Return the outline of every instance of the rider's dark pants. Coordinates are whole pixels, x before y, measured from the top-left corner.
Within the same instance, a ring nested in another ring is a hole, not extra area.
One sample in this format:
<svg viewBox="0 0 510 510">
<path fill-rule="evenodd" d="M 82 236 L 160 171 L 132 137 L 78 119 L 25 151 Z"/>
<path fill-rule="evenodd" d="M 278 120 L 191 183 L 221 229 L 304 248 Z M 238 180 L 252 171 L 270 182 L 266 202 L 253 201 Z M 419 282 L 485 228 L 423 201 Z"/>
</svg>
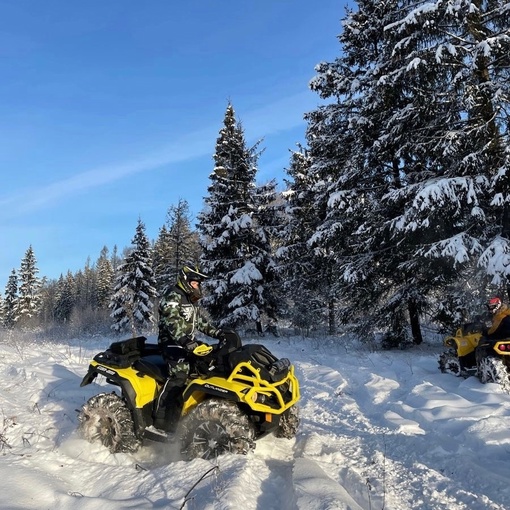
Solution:
<svg viewBox="0 0 510 510">
<path fill-rule="evenodd" d="M 172 377 L 168 378 L 163 387 L 157 399 L 157 403 L 154 418 L 154 426 L 162 430 L 169 431 L 175 431 L 175 429 L 181 413 L 183 403 L 182 394 L 186 380 L 187 374 L 182 374 L 182 376 Z"/>
</svg>

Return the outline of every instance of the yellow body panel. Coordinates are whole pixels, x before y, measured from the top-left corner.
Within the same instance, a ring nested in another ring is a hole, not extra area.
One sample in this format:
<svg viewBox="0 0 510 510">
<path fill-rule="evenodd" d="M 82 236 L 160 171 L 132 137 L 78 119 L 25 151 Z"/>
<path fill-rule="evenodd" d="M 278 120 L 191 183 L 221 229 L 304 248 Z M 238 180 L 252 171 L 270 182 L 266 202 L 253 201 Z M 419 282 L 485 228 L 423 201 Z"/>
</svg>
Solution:
<svg viewBox="0 0 510 510">
<path fill-rule="evenodd" d="M 455 347 L 457 351 L 457 355 L 460 357 L 470 354 L 477 347 L 480 340 L 482 336 L 480 332 L 475 332 L 464 334 L 461 328 L 456 331 L 455 335 L 446 337 L 444 341 L 444 344 L 451 347 Z"/>
<path fill-rule="evenodd" d="M 294 372 L 294 365 L 290 367 L 288 374 L 282 380 L 272 383 L 261 378 L 259 369 L 255 368 L 250 362 L 243 362 L 238 364 L 228 378 L 214 376 L 203 379 L 199 378 L 188 381 L 188 385 L 193 385 L 194 390 L 184 403 L 182 414 L 186 414 L 203 400 L 211 391 L 225 390 L 225 393 L 230 392 L 235 393 L 239 401 L 245 403 L 254 411 L 273 414 L 281 414 L 294 405 L 300 398 L 299 384 Z M 106 377 L 119 377 L 129 382 L 133 389 L 136 396 L 135 404 L 137 408 L 142 408 L 155 399 L 161 386 L 152 377 L 139 375 L 137 371 L 130 367 L 126 368 L 112 367 L 92 360 L 91 366 L 95 367 L 98 372 Z M 287 384 L 292 397 L 288 402 L 284 401 L 279 388 Z M 272 399 L 273 405 L 269 405 L 259 401 L 265 399 Z"/>
<path fill-rule="evenodd" d="M 91 361 L 91 365 L 95 367 L 100 366 L 114 373 L 130 382 L 136 396 L 135 402 L 136 408 L 143 408 L 148 403 L 153 401 L 156 397 L 158 390 L 158 384 L 154 379 L 148 376 L 139 376 L 137 371 L 130 367 L 128 368 L 112 368 L 105 364 L 99 363 L 95 361 Z M 103 371 L 99 372 L 106 377 L 109 375 Z"/>
</svg>

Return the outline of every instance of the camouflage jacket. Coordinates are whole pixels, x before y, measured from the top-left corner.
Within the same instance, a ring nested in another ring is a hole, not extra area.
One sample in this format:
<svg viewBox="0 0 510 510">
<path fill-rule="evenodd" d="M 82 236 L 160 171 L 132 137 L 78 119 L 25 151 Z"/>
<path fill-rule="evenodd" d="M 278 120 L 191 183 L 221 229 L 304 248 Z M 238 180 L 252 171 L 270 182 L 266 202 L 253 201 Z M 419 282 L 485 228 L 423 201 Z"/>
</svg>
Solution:
<svg viewBox="0 0 510 510">
<path fill-rule="evenodd" d="M 211 325 L 201 314 L 199 309 L 189 298 L 183 290 L 176 286 L 162 296 L 159 306 L 158 343 L 165 343 L 185 346 L 186 343 L 193 341 L 197 330 L 213 338 L 217 338 L 219 330 Z"/>
</svg>

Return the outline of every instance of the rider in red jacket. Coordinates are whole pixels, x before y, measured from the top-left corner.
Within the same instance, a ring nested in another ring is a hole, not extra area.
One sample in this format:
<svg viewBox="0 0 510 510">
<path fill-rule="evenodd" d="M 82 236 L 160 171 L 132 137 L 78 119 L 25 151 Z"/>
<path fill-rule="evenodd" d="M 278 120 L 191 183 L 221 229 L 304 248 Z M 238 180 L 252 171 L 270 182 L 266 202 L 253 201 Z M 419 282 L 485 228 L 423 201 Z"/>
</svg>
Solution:
<svg viewBox="0 0 510 510">
<path fill-rule="evenodd" d="M 489 300 L 487 306 L 492 316 L 492 326 L 485 332 L 484 336 L 491 340 L 497 340 L 505 338 L 510 338 L 510 308 L 504 303 L 503 303 L 499 297 L 494 297 Z"/>
</svg>

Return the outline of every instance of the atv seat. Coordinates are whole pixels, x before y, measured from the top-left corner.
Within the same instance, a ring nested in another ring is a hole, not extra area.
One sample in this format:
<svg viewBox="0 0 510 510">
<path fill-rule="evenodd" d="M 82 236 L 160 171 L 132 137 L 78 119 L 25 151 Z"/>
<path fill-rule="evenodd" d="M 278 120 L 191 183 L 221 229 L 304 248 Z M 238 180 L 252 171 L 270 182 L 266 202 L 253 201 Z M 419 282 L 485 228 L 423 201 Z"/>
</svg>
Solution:
<svg viewBox="0 0 510 510">
<path fill-rule="evenodd" d="M 154 354 L 137 359 L 133 364 L 133 368 L 142 374 L 147 375 L 153 378 L 160 383 L 164 383 L 168 377 L 168 365 L 166 361 L 159 355 Z"/>
</svg>

